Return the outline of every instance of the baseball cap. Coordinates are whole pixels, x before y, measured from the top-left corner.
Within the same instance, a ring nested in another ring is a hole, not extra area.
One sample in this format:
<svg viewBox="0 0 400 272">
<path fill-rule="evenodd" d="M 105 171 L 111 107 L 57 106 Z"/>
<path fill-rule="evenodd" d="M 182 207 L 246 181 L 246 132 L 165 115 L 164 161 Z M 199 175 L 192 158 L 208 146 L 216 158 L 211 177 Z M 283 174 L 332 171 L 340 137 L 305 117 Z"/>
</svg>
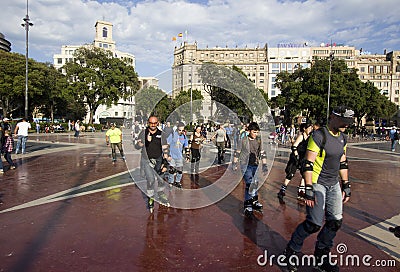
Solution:
<svg viewBox="0 0 400 272">
<path fill-rule="evenodd" d="M 9 121 L 11 119 L 5 118 L 4 117 L 3 121 Z"/>
<path fill-rule="evenodd" d="M 332 114 L 341 118 L 341 120 L 345 122 L 346 123 L 350 124 L 354 122 L 354 111 L 348 107 L 343 105 L 336 107 L 333 109 Z"/>
</svg>

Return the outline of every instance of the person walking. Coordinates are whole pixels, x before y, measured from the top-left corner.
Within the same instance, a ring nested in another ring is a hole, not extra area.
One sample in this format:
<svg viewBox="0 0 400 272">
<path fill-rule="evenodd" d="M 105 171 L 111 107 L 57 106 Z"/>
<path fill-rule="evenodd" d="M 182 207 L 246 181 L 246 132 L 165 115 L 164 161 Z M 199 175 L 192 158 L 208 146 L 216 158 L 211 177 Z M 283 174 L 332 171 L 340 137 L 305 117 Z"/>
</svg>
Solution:
<svg viewBox="0 0 400 272">
<path fill-rule="evenodd" d="M 218 124 L 217 129 L 211 139 L 211 140 L 215 139 L 215 143 L 217 147 L 218 151 L 218 164 L 221 164 L 224 159 L 225 148 L 225 144 L 227 140 L 226 132 L 223 126 L 224 125 L 219 125 Z"/>
<path fill-rule="evenodd" d="M 168 182 L 170 186 L 172 185 L 178 188 L 182 188 L 182 183 L 181 183 L 183 172 L 183 159 L 184 161 L 183 153 L 184 150 L 186 154 L 186 160 L 189 161 L 190 152 L 188 146 L 188 141 L 186 136 L 184 133 L 184 124 L 181 122 L 179 122 L 176 130 L 169 135 L 167 139 L 167 143 L 169 147 L 169 153 L 168 157 L 169 167 Z"/>
<path fill-rule="evenodd" d="M 307 211 L 306 220 L 297 226 L 284 252 L 284 260 L 289 271 L 297 271 L 296 259 L 294 255 L 301 250 L 304 240 L 310 235 L 319 231 L 314 253 L 316 262 L 315 267 L 323 271 L 339 271 L 338 266 L 329 262 L 329 256 L 330 251 L 333 246 L 333 241 L 342 224 L 342 214 L 343 204 L 349 200 L 351 195 L 351 187 L 348 172 L 348 162 L 346 157 L 347 139 L 344 133 L 346 129 L 353 121 L 354 111 L 345 106 L 339 106 L 332 111 L 327 126 L 313 132 L 309 139 L 303 165 L 304 176 L 306 184 L 305 203 L 307 207 Z M 341 182 L 337 178 L 340 174 Z M 325 224 L 323 224 L 325 218 Z"/>
<path fill-rule="evenodd" d="M 240 168 L 242 172 L 245 183 L 244 200 L 244 214 L 250 218 L 253 214 L 253 210 L 260 212 L 262 212 L 263 205 L 259 202 L 258 195 L 258 182 L 256 178 L 256 174 L 259 164 L 260 159 L 262 163 L 262 171 L 265 175 L 268 171 L 267 164 L 267 159 L 265 151 L 262 148 L 262 143 L 261 138 L 259 135 L 260 130 L 259 125 L 255 122 L 251 122 L 247 128 L 249 134 L 239 141 L 238 148 L 234 153 L 232 165 L 233 170 L 236 171 L 238 167 L 238 163 L 240 163 Z"/>
<path fill-rule="evenodd" d="M 74 137 L 79 138 L 79 136 L 81 128 L 80 124 L 80 120 L 77 120 L 74 125 L 74 130 L 75 132 Z"/>
<path fill-rule="evenodd" d="M 122 131 L 118 128 L 116 127 L 115 123 L 111 123 L 110 125 L 110 129 L 106 132 L 106 140 L 107 146 L 111 145 L 112 155 L 112 162 L 115 163 L 116 161 L 116 147 L 119 150 L 122 160 L 125 161 L 125 157 L 122 145 Z"/>
<path fill-rule="evenodd" d="M 4 130 L 4 136 L 2 150 L 4 154 L 4 157 L 9 164 L 10 165 L 10 169 L 15 169 L 16 167 L 16 166 L 11 157 L 14 145 L 14 140 L 11 135 L 11 131 L 10 130 L 6 130 L 5 132 Z"/>
<path fill-rule="evenodd" d="M 277 195 L 281 204 L 284 204 L 284 198 L 287 187 L 289 183 L 296 173 L 297 169 L 301 169 L 300 170 L 302 177 L 300 184 L 298 188 L 298 200 L 304 200 L 305 188 L 303 173 L 300 166 L 302 165 L 307 148 L 308 138 L 311 133 L 313 129 L 313 126 L 311 122 L 307 121 L 308 122 L 300 124 L 300 133 L 296 139 L 293 143 L 291 147 L 292 152 L 291 153 L 285 169 L 286 176 L 284 182 L 281 187 Z"/>
<path fill-rule="evenodd" d="M 161 205 L 168 206 L 170 205 L 167 197 L 164 191 L 165 187 L 163 179 L 160 176 L 166 169 L 168 167 L 166 162 L 169 152 L 166 140 L 162 135 L 162 131 L 157 127 L 159 123 L 157 116 L 149 116 L 147 127 L 141 131 L 138 137 L 136 148 L 141 150 L 141 170 L 143 170 L 147 183 L 146 193 L 148 202 L 147 205 L 151 212 L 153 212 L 154 206 L 154 201 L 157 200 Z M 158 182 L 157 195 L 155 195 L 155 179 Z"/>
<path fill-rule="evenodd" d="M 399 139 L 399 135 L 398 134 L 395 126 L 393 126 L 391 130 L 389 132 L 389 137 L 391 141 L 391 151 L 394 152 L 395 150 L 396 143 Z"/>
<path fill-rule="evenodd" d="M 18 154 L 20 147 L 22 147 L 21 152 L 23 154 L 25 154 L 26 150 L 26 144 L 28 137 L 28 132 L 30 128 L 31 130 L 31 124 L 28 122 L 27 122 L 26 118 L 22 118 L 22 120 L 18 123 L 17 124 L 14 131 L 14 135 L 17 135 L 18 139 L 16 146 L 15 154 Z"/>
<path fill-rule="evenodd" d="M 197 184 L 199 179 L 199 168 L 201 156 L 201 151 L 203 142 L 207 139 L 203 136 L 201 132 L 202 128 L 201 125 L 197 125 L 194 131 L 189 140 L 190 149 L 191 157 L 191 176 L 193 181 Z"/>
</svg>

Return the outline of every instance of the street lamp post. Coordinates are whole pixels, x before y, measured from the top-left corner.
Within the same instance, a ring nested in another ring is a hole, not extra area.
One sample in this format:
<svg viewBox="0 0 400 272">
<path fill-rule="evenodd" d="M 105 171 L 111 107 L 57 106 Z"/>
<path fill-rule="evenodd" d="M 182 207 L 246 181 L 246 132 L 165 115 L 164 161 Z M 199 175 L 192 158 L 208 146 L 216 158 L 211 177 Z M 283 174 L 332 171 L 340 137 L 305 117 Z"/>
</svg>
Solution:
<svg viewBox="0 0 400 272">
<path fill-rule="evenodd" d="M 334 58 L 334 52 L 332 50 L 332 42 L 331 45 L 331 51 L 329 55 L 329 68 L 328 85 L 328 90 L 327 107 L 327 115 L 326 120 L 328 124 L 329 115 L 330 111 L 330 96 L 331 82 L 331 78 L 332 62 Z"/>
<path fill-rule="evenodd" d="M 27 10 L 25 18 L 23 18 L 23 19 L 25 23 L 21 24 L 25 29 L 26 35 L 26 52 L 25 61 L 26 59 L 25 68 L 25 118 L 28 118 L 28 37 L 29 27 L 34 25 L 30 21 L 30 19 L 28 13 L 28 0 L 27 1 Z"/>
<path fill-rule="evenodd" d="M 191 77 L 190 98 L 190 120 L 192 124 L 193 122 L 193 60 L 191 63 Z"/>
</svg>

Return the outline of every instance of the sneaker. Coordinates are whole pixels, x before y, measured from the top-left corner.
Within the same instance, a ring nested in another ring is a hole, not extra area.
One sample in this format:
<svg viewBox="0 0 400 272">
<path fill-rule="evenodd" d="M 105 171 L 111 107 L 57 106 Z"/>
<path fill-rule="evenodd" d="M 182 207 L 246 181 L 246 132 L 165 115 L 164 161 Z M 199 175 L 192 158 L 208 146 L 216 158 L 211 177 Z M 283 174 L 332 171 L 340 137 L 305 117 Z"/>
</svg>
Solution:
<svg viewBox="0 0 400 272">
<path fill-rule="evenodd" d="M 125 155 L 124 157 L 123 155 L 122 160 L 125 161 L 126 159 Z"/>
<path fill-rule="evenodd" d="M 292 250 L 288 245 L 282 254 L 284 256 L 284 260 L 283 258 L 282 262 L 284 264 L 287 271 L 292 272 L 296 272 L 298 269 L 296 262 L 296 258 L 291 258 L 291 257 L 296 255 L 296 251 Z"/>
<path fill-rule="evenodd" d="M 246 217 L 250 217 L 249 218 L 253 216 L 253 208 L 251 207 L 245 207 L 244 209 L 244 213 Z"/>
<path fill-rule="evenodd" d="M 3 174 L 4 172 L 4 170 L 2 169 L 0 169 L 0 174 Z"/>
<path fill-rule="evenodd" d="M 252 209 L 255 211 L 263 213 L 262 212 L 263 206 L 258 200 L 258 196 L 256 196 L 251 200 L 253 200 L 252 205 Z"/>
<path fill-rule="evenodd" d="M 281 189 L 277 194 L 277 196 L 279 200 L 280 203 L 283 204 L 285 203 L 284 199 L 285 193 L 286 192 Z"/>
<path fill-rule="evenodd" d="M 116 159 L 112 159 L 112 162 L 115 163 L 116 161 Z"/>
<path fill-rule="evenodd" d="M 150 213 L 153 213 L 154 209 L 154 198 L 150 197 L 148 199 L 148 207 L 150 211 Z"/>
<path fill-rule="evenodd" d="M 172 184 L 174 185 L 174 186 L 180 189 L 182 188 L 182 184 L 180 182 L 176 182 Z"/>
<path fill-rule="evenodd" d="M 244 205 L 244 213 L 246 217 L 252 217 L 253 215 L 253 209 L 252 205 L 253 199 L 248 199 L 250 200 L 245 200 Z"/>
<path fill-rule="evenodd" d="M 322 249 L 316 248 L 314 253 L 316 261 L 316 265 L 315 268 L 320 271 L 323 272 L 339 272 L 339 268 L 338 265 L 329 263 L 329 259 L 328 255 L 330 252 L 331 251 L 327 248 Z"/>
<path fill-rule="evenodd" d="M 11 166 L 10 169 L 16 169 L 16 166 Z"/>
</svg>

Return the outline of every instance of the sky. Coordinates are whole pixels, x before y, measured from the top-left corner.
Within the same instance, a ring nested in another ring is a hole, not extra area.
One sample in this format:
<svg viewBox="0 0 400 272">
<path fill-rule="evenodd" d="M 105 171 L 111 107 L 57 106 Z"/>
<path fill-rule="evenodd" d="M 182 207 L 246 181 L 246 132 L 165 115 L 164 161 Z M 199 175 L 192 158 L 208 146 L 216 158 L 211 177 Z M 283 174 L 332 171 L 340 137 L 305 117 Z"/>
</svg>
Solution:
<svg viewBox="0 0 400 272">
<path fill-rule="evenodd" d="M 286 0 L 139 0 L 130 1 L 123 0 L 29 0 L 29 18 L 34 25 L 29 30 L 29 57 L 41 62 L 53 62 L 53 54 L 59 54 L 62 45 L 80 45 L 93 42 L 95 34 L 94 24 L 98 19 L 113 23 L 113 38 L 119 51 L 134 54 L 136 59 L 136 70 L 140 76 L 149 76 L 168 77 L 173 61 L 174 48 L 184 40 L 190 43 L 197 42 L 198 48 L 227 47 L 252 47 L 261 46 L 277 47 L 278 43 L 308 43 L 311 47 L 331 42 L 362 48 L 364 52 L 381 54 L 385 51 L 400 50 L 400 5 L 398 0 L 367 1 L 363 0 L 304 0 L 300 1 Z M 0 31 L 12 45 L 12 52 L 25 53 L 25 29 L 21 26 L 27 10 L 27 0 L 2 0 L 0 11 Z M 181 32 L 185 33 L 182 39 L 171 40 Z"/>
</svg>

